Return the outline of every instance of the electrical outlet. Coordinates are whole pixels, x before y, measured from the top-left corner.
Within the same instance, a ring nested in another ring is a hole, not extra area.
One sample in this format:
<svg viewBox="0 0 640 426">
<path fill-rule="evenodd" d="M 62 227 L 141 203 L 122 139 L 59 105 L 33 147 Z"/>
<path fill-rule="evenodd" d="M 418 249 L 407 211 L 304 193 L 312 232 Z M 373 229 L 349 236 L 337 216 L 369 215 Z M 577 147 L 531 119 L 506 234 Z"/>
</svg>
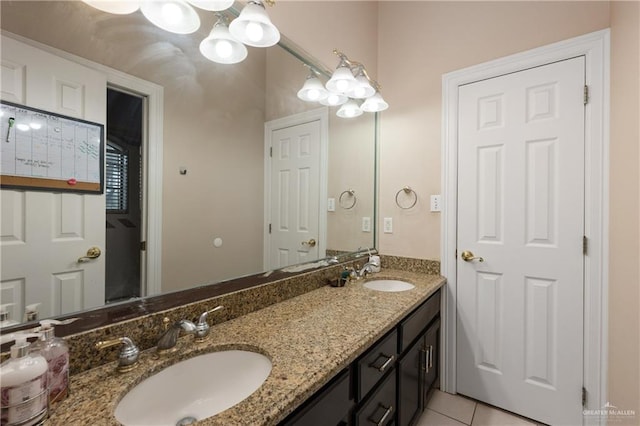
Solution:
<svg viewBox="0 0 640 426">
<path fill-rule="evenodd" d="M 362 217 L 362 232 L 371 232 L 371 218 L 369 217 Z"/>
<path fill-rule="evenodd" d="M 335 210 L 335 198 L 328 198 L 327 206 L 327 210 L 330 212 L 334 212 Z"/>
<path fill-rule="evenodd" d="M 383 229 L 384 233 L 393 233 L 393 222 L 391 217 L 385 217 L 383 223 Z"/>
<path fill-rule="evenodd" d="M 439 195 L 431 195 L 430 200 L 430 211 L 433 212 L 440 212 L 441 210 L 441 195 L 437 194 Z"/>
</svg>

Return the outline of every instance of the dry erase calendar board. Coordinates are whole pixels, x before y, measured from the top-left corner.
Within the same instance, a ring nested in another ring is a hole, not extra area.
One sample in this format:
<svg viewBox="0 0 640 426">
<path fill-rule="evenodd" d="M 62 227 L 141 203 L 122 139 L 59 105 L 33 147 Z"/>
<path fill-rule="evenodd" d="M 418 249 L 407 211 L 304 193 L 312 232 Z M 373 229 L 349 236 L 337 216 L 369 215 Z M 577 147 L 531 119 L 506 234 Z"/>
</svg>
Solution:
<svg viewBox="0 0 640 426">
<path fill-rule="evenodd" d="M 104 131 L 104 125 L 36 109 L 0 100 L 0 185 L 4 188 L 17 188 L 41 190 L 103 193 Z"/>
</svg>

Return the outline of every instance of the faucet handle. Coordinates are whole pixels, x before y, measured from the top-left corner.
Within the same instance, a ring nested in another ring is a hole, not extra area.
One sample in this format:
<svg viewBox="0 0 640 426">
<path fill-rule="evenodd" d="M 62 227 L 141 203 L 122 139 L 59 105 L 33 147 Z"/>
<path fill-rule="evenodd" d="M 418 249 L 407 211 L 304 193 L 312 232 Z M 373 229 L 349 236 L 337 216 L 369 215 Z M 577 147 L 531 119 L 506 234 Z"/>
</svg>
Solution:
<svg viewBox="0 0 640 426">
<path fill-rule="evenodd" d="M 119 354 L 117 371 L 122 373 L 130 371 L 136 367 L 140 352 L 139 349 L 131 339 L 127 337 L 120 337 L 120 338 L 104 341 L 100 341 L 95 344 L 96 349 L 100 350 L 120 344 L 124 344 Z"/>
<path fill-rule="evenodd" d="M 194 338 L 196 342 L 204 342 L 209 335 L 210 327 L 207 321 L 208 314 L 224 309 L 224 306 L 220 305 L 210 310 L 203 312 L 200 316 L 198 321 L 196 325 L 196 329 Z"/>
</svg>

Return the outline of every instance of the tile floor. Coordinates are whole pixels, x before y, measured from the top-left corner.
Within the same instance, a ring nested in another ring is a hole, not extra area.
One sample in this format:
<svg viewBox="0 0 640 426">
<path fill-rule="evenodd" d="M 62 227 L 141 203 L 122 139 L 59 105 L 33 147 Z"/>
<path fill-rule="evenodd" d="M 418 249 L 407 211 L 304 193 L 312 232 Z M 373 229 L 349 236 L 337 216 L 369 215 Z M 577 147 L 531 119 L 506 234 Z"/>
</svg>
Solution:
<svg viewBox="0 0 640 426">
<path fill-rule="evenodd" d="M 539 426 L 536 422 L 513 414 L 459 395 L 454 395 L 436 390 L 430 399 L 424 412 L 415 426 L 531 426 Z"/>
</svg>

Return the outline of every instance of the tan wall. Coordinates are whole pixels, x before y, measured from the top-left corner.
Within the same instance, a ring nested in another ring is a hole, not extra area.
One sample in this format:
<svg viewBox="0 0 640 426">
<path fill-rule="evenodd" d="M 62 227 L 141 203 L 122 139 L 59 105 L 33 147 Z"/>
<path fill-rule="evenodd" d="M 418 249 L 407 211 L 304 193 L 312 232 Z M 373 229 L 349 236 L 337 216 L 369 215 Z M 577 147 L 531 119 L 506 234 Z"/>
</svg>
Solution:
<svg viewBox="0 0 640 426">
<path fill-rule="evenodd" d="M 380 234 L 380 248 L 383 253 L 422 258 L 436 259 L 440 257 L 440 214 L 429 212 L 429 196 L 441 192 L 441 74 L 504 56 L 608 27 L 608 3 L 598 2 L 394 2 L 380 3 L 379 28 L 379 73 L 384 95 L 392 107 L 382 113 L 381 128 L 380 201 L 380 227 L 384 217 L 392 217 L 394 221 L 394 234 Z M 420 196 L 415 209 L 403 211 L 395 205 L 394 194 L 405 185 L 412 186 Z"/>
<path fill-rule="evenodd" d="M 611 8 L 611 126 L 610 171 L 610 247 L 609 306 L 609 401 L 620 409 L 633 410 L 637 413 L 635 418 L 609 424 L 637 425 L 640 421 L 640 289 L 640 266 L 640 128 L 640 2 L 612 2 Z"/>
</svg>

